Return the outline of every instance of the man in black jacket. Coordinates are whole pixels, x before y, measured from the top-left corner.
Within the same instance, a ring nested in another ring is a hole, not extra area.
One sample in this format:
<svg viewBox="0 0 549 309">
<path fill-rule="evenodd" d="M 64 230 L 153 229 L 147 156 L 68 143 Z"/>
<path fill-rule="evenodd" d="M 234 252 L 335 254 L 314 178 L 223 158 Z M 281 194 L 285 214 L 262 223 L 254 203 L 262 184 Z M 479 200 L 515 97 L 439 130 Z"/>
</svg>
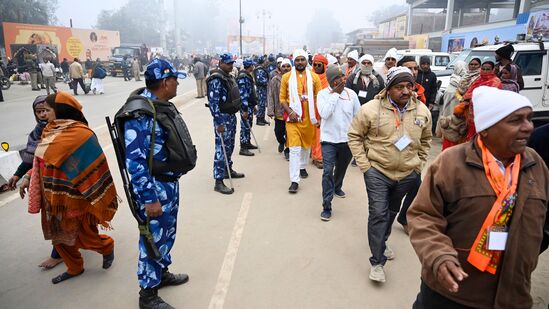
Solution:
<svg viewBox="0 0 549 309">
<path fill-rule="evenodd" d="M 373 69 L 374 57 L 368 54 L 365 54 L 359 59 L 360 69 L 355 73 L 350 74 L 346 82 L 346 87 L 352 89 L 358 96 L 360 104 L 362 105 L 373 99 L 381 90 L 385 88 L 385 84 L 382 76 L 381 76 Z"/>
<path fill-rule="evenodd" d="M 438 89 L 437 84 L 437 78 L 435 73 L 431 71 L 430 66 L 431 65 L 429 56 L 422 56 L 420 59 L 420 69 L 417 76 L 416 82 L 422 85 L 425 89 L 426 104 L 430 111 L 431 111 L 433 124 L 433 134 L 435 129 L 436 123 L 438 119 L 439 108 L 435 101 Z"/>
</svg>

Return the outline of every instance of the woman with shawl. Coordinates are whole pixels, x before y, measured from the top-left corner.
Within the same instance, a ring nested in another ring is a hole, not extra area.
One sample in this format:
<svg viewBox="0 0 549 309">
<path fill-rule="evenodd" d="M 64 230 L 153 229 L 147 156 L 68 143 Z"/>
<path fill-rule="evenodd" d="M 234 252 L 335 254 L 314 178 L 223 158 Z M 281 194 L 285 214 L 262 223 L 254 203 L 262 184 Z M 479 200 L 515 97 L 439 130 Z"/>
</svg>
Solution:
<svg viewBox="0 0 549 309">
<path fill-rule="evenodd" d="M 513 91 L 514 92 L 519 93 L 520 89 L 520 87 L 518 83 L 518 69 L 516 65 L 517 64 L 510 63 L 505 66 L 500 70 L 502 87 L 503 87 L 503 90 Z"/>
<path fill-rule="evenodd" d="M 98 233 L 97 224 L 108 228 L 118 206 L 117 195 L 105 156 L 93 131 L 87 126 L 87 122 L 81 111 L 82 107 L 78 101 L 66 92 L 59 92 L 46 97 L 46 103 L 55 113 L 56 119 L 48 123 L 43 131 L 41 141 L 36 148 L 29 191 L 29 212 L 42 212 L 42 229 L 46 240 L 52 240 L 53 244 L 67 266 L 67 271 L 51 280 L 55 284 L 84 273 L 83 261 L 78 249 L 90 249 L 103 255 L 103 269 L 110 268 L 114 259 L 114 242 L 112 238 Z"/>
<path fill-rule="evenodd" d="M 52 121 L 56 115 L 47 107 L 45 101 L 47 95 L 41 95 L 36 97 L 32 105 L 34 115 L 37 123 L 34 129 L 30 132 L 25 150 L 21 152 L 22 161 L 15 173 L 9 180 L 7 185 L 10 190 L 15 190 L 18 181 L 23 177 L 23 180 L 19 190 L 22 200 L 25 196 L 29 183 L 28 178 L 25 174 L 32 169 L 35 151 L 38 144 L 41 138 L 42 132 L 48 121 Z M 63 262 L 57 251 L 53 248 L 49 258 L 40 263 L 39 267 L 47 270 L 52 268 Z"/>
<path fill-rule="evenodd" d="M 455 66 L 454 73 L 451 78 L 450 83 L 444 94 L 443 116 L 440 117 L 439 124 L 440 132 L 442 136 L 442 150 L 443 150 L 463 142 L 463 138 L 466 129 L 463 117 L 459 118 L 453 116 L 455 107 L 459 105 L 463 100 L 463 96 L 469 89 L 472 83 L 478 79 L 480 74 L 481 60 L 478 58 L 474 58 L 469 61 L 467 72 L 463 73 L 464 69 L 460 68 L 461 64 L 458 61 Z M 456 89 L 452 92 L 453 86 Z M 463 74 L 461 78 L 459 76 Z"/>
<path fill-rule="evenodd" d="M 486 61 L 482 64 L 479 77 L 473 82 L 463 97 L 463 102 L 457 105 L 454 110 L 454 114 L 458 117 L 462 117 L 466 119 L 467 131 L 464 142 L 470 141 L 476 134 L 476 130 L 473 117 L 474 102 L 472 100 L 472 94 L 475 89 L 481 86 L 495 87 L 496 88 L 502 89 L 502 85 L 501 81 L 497 76 L 495 72 L 495 64 L 491 61 Z"/>
</svg>

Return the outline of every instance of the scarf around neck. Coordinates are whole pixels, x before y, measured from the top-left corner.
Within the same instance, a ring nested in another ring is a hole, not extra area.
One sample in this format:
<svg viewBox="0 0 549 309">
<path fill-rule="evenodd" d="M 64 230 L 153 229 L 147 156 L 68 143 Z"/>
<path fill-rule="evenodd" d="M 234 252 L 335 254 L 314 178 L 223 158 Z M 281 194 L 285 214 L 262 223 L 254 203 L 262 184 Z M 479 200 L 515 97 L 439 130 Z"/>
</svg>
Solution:
<svg viewBox="0 0 549 309">
<path fill-rule="evenodd" d="M 299 118 L 303 118 L 303 113 L 302 98 L 308 101 L 308 111 L 310 120 L 313 125 L 317 123 L 316 115 L 315 110 L 315 101 L 313 87 L 313 78 L 309 69 L 305 69 L 307 88 L 307 95 L 303 94 L 300 96 L 298 88 L 298 84 L 297 73 L 295 67 L 293 67 L 290 74 L 289 83 L 289 105 L 292 110 L 296 113 Z"/>
<path fill-rule="evenodd" d="M 495 275 L 502 255 L 502 251 L 487 250 L 488 230 L 491 226 L 508 227 L 515 204 L 517 195 L 516 192 L 518 182 L 521 160 L 520 154 L 515 155 L 514 162 L 506 168 L 504 175 L 502 173 L 496 159 L 484 144 L 479 135 L 476 140 L 481 152 L 482 160 L 486 177 L 495 193 L 497 197 L 480 230 L 472 246 L 467 261 L 481 271 L 485 271 Z"/>
</svg>

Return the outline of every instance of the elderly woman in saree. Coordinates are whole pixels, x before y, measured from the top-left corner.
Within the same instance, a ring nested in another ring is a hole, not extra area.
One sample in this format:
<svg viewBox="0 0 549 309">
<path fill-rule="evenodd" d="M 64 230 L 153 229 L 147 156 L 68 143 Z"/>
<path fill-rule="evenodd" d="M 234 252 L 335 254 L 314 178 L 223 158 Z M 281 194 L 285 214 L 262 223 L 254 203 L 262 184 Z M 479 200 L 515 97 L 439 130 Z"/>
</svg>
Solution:
<svg viewBox="0 0 549 309">
<path fill-rule="evenodd" d="M 500 71 L 501 81 L 503 90 L 513 91 L 514 92 L 518 93 L 520 89 L 520 87 L 518 81 L 518 68 L 516 64 L 510 63 L 503 67 Z"/>
<path fill-rule="evenodd" d="M 36 149 L 29 189 L 29 213 L 41 212 L 43 233 L 46 240 L 51 240 L 57 251 L 67 266 L 68 270 L 51 280 L 55 284 L 84 273 L 83 260 L 79 250 L 84 249 L 96 251 L 103 256 L 103 269 L 110 268 L 114 259 L 114 240 L 106 235 L 99 234 L 97 226 L 109 227 L 118 205 L 117 195 L 106 158 L 95 134 L 88 126 L 82 111 L 82 106 L 75 98 L 65 92 L 59 92 L 46 97 L 46 104 L 55 114 L 55 120 L 49 121 L 42 133 L 42 138 Z"/>
</svg>

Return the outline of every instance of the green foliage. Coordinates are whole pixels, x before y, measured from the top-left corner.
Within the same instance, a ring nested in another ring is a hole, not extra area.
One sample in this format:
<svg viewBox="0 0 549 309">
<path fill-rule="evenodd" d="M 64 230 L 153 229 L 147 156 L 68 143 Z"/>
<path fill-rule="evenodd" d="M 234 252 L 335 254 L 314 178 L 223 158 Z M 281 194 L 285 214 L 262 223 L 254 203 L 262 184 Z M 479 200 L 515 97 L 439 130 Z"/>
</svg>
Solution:
<svg viewBox="0 0 549 309">
<path fill-rule="evenodd" d="M 55 14 L 57 7 L 57 0 L 0 0 L 0 44 L 4 47 L 3 27 L 1 22 L 8 22 L 34 24 L 51 25 L 57 21 Z"/>
</svg>

